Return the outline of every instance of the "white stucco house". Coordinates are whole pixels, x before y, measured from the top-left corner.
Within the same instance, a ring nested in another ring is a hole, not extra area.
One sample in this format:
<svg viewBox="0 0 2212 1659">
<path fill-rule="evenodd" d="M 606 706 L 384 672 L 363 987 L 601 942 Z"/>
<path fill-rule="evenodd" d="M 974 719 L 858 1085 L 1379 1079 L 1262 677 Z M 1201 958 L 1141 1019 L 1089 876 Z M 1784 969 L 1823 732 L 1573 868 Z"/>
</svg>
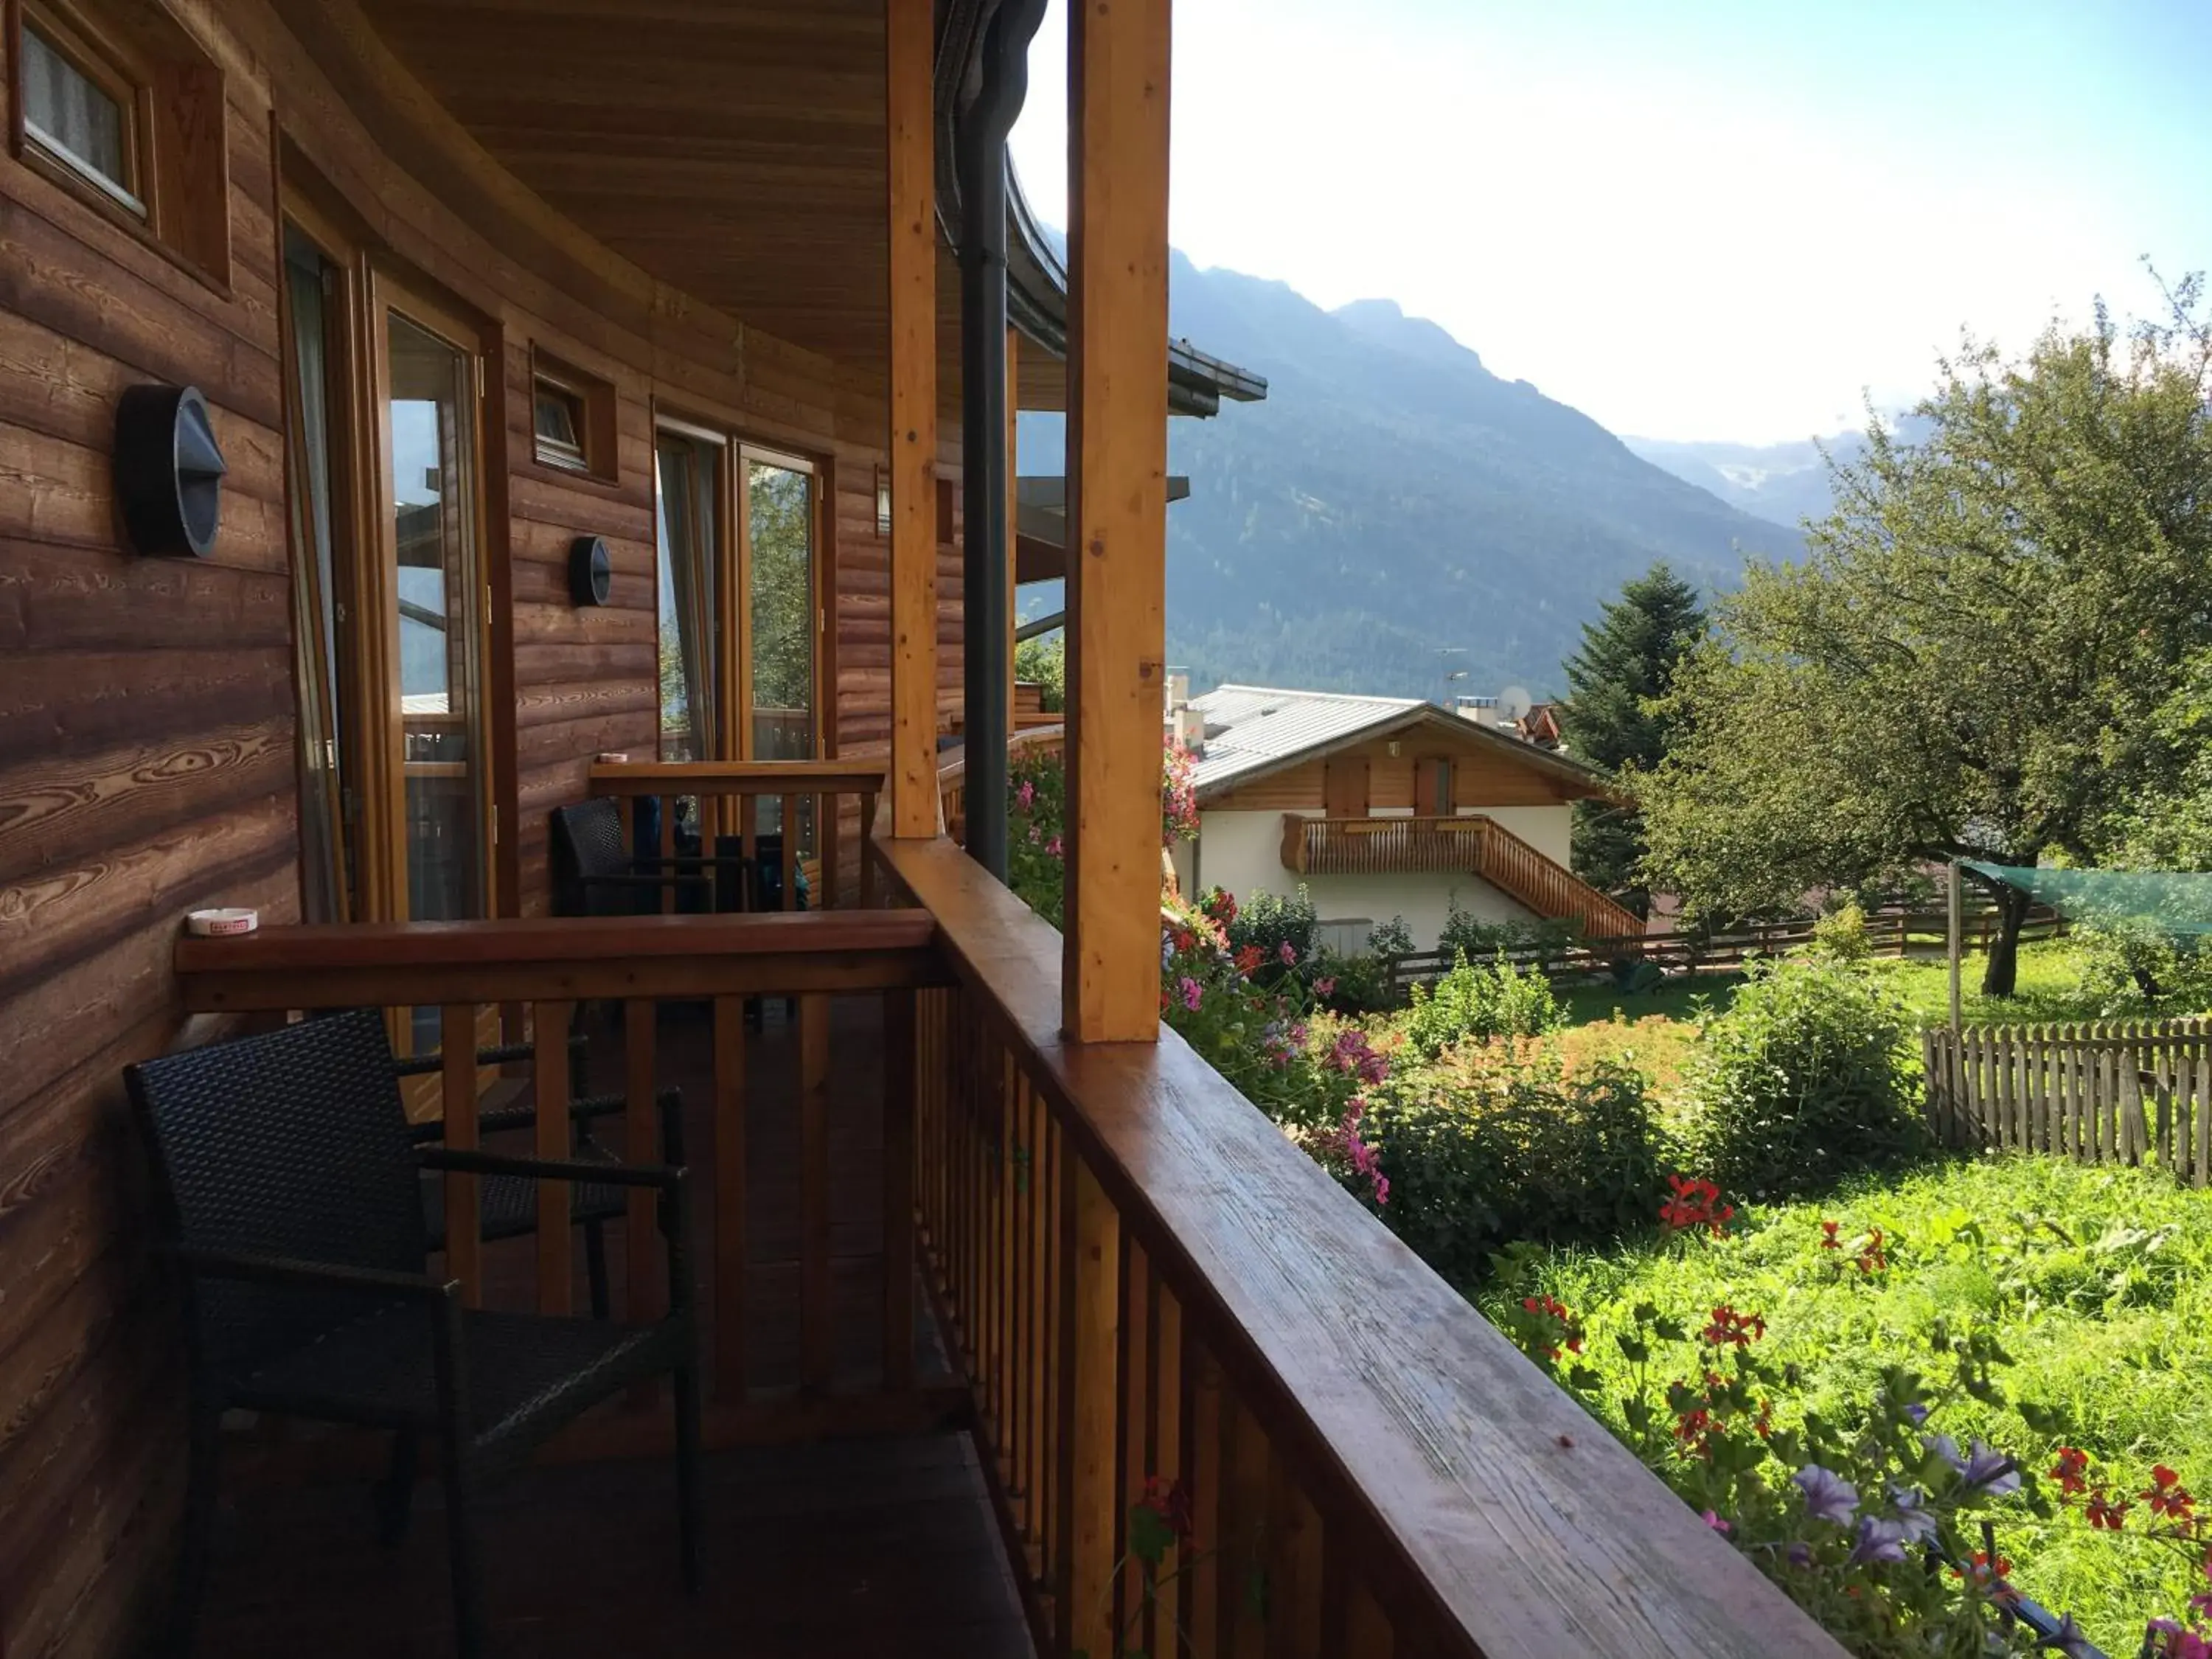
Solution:
<svg viewBox="0 0 2212 1659">
<path fill-rule="evenodd" d="M 1570 872 L 1572 802 L 1615 793 L 1597 773 L 1570 758 L 1422 701 L 1227 684 L 1187 703 L 1176 725 L 1194 752 L 1200 836 L 1174 850 L 1177 878 L 1186 892 L 1221 885 L 1243 903 L 1261 890 L 1284 896 L 1305 884 L 1322 921 L 1322 939 L 1340 950 L 1362 949 L 1372 927 L 1402 916 L 1419 950 L 1434 949 L 1452 906 L 1492 921 L 1572 917 L 1591 938 L 1641 933 L 1639 919 Z"/>
</svg>

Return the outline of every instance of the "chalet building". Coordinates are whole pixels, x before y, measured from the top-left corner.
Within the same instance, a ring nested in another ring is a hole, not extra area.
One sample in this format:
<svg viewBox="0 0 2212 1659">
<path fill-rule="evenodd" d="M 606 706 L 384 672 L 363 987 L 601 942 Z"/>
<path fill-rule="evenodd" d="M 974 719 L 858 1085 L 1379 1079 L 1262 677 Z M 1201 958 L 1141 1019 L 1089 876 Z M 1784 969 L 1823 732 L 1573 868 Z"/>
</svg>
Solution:
<svg viewBox="0 0 2212 1659">
<path fill-rule="evenodd" d="M 1360 951 L 1375 925 L 1402 917 L 1419 950 L 1432 950 L 1454 908 L 1486 923 L 1568 920 L 1592 938 L 1641 933 L 1639 921 L 1569 872 L 1573 802 L 1613 793 L 1598 775 L 1562 756 L 1422 700 L 1352 696 L 1230 684 L 1190 701 L 1186 727 L 1198 754 L 1192 774 L 1200 815 L 1200 836 L 1175 850 L 1179 880 L 1192 892 L 1218 885 L 1243 902 L 1261 890 L 1284 896 L 1304 885 L 1318 910 L 1323 941 L 1341 951 Z"/>
<path fill-rule="evenodd" d="M 1065 263 L 1032 223 L 1005 160 L 1040 0 L 0 0 L 0 1650 L 12 1659 L 245 1656 L 1239 1653 L 1794 1659 L 1839 1650 L 1157 1019 L 1166 424 L 1263 395 L 1261 378 L 1168 337 L 1169 0 L 1067 7 L 1071 218 Z M 1071 880 L 1062 933 L 1002 886 L 1018 486 L 1015 409 L 1065 410 Z M 1152 1600 L 1123 1566 L 1126 1516 L 1154 1480 L 1181 1484 L 1207 1553 Z M 939 739 L 958 723 L 969 836 L 950 839 Z"/>
</svg>

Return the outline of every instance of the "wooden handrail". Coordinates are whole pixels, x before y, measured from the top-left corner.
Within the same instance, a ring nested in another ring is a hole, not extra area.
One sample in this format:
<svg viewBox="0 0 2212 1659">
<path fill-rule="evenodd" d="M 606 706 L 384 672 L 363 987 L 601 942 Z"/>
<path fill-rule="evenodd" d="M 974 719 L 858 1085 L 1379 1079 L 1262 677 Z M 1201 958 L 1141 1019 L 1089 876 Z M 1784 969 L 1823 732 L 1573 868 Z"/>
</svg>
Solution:
<svg viewBox="0 0 2212 1659">
<path fill-rule="evenodd" d="M 884 762 L 840 760 L 731 762 L 723 761 L 595 763 L 588 776 L 593 794 L 616 796 L 707 793 L 769 797 L 786 794 L 879 793 L 884 786 Z"/>
<path fill-rule="evenodd" d="M 959 988 L 923 995 L 921 1203 L 933 1284 L 951 1321 L 957 1362 L 971 1379 L 1004 1520 L 1042 1561 L 1044 1646 L 1109 1650 L 1107 1601 L 1137 1609 L 1135 1585 L 1112 1586 L 1116 1518 L 1151 1475 L 1187 1475 L 1208 1551 L 1159 1618 L 1202 1620 L 1226 1653 L 1268 1644 L 1255 1618 L 1282 1620 L 1312 1652 L 1630 1659 L 1838 1659 L 1843 1650 L 1170 1030 L 1156 1045 L 1073 1045 L 1060 1036 L 1061 936 L 947 842 L 877 840 L 892 880 L 934 916 Z M 1247 1606 L 1243 1549 L 1264 1556 L 1268 1609 Z M 1183 1650 L 1156 1632 L 1148 1652 Z"/>
<path fill-rule="evenodd" d="M 485 1004 L 556 997 L 570 1000 L 798 993 L 932 983 L 938 978 L 932 921 L 919 911 L 828 910 L 750 915 L 307 925 L 273 927 L 231 938 L 179 938 L 173 961 L 187 1012 L 212 1012 L 441 1002 L 464 995 Z"/>
<path fill-rule="evenodd" d="M 384 1008 L 402 1052 L 419 1052 L 427 1023 L 441 1062 L 424 1101 L 449 1148 L 479 1146 L 481 1093 L 498 1082 L 477 1060 L 488 1009 L 510 1042 L 526 1043 L 536 1157 L 571 1157 L 573 1092 L 586 1080 L 569 1038 L 580 1017 L 615 1003 L 621 1061 L 620 1156 L 636 1164 L 661 1162 L 659 1001 L 708 1005 L 709 1087 L 684 1103 L 687 1119 L 712 1125 L 708 1146 L 690 1145 L 692 1185 L 703 1219 L 696 1244 L 707 1258 L 710 1322 L 702 1343 L 714 1399 L 705 1419 L 708 1442 L 941 1421 L 951 1401 L 916 1382 L 913 1273 L 911 1162 L 885 1159 L 880 1196 L 886 1272 L 881 1291 L 881 1389 L 832 1395 L 840 1339 L 831 1232 L 831 996 L 860 994 L 881 1001 L 884 1030 L 911 1030 L 916 996 L 949 981 L 930 918 L 921 910 L 830 912 L 283 927 L 239 937 L 179 940 L 174 961 L 185 1007 L 193 1011 L 270 1012 L 363 1006 Z M 770 1155 L 790 1163 L 780 1175 L 802 1193 L 796 1314 L 800 1398 L 753 1395 L 747 1332 L 763 1316 L 748 1309 L 749 1167 Z M 748 1147 L 746 1004 L 769 994 L 796 999 L 794 1089 L 779 1094 L 777 1111 L 797 1124 L 790 1150 Z M 637 1188 L 624 1208 L 621 1316 L 639 1323 L 661 1315 L 667 1281 L 653 1192 Z M 535 1304 L 546 1314 L 571 1311 L 576 1252 L 568 1182 L 537 1182 Z M 454 1172 L 443 1181 L 447 1268 L 470 1305 L 482 1305 L 486 1287 L 479 1176 Z M 574 1449 L 638 1453 L 669 1443 L 665 1415 L 654 1410 L 599 1417 Z M 912 1136 L 913 1074 L 886 1066 L 882 1105 L 885 1144 Z"/>
</svg>

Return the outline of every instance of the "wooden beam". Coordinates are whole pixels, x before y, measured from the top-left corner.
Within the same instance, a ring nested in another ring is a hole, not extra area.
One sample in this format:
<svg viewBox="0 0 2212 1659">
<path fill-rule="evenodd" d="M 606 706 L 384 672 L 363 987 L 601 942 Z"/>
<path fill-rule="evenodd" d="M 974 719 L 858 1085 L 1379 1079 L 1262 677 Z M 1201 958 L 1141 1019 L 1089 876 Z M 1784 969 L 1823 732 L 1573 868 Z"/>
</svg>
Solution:
<svg viewBox="0 0 2212 1659">
<path fill-rule="evenodd" d="M 1063 988 L 1064 1028 L 1078 1042 L 1157 1041 L 1161 743 L 1164 697 L 1168 300 L 1170 0 L 1115 0 L 1069 9 L 1071 256 L 1067 632 L 1069 854 Z"/>
<path fill-rule="evenodd" d="M 1005 483 L 1006 497 L 1006 591 L 1007 733 L 1011 736 L 1019 729 L 1017 717 L 1016 672 L 1018 613 L 1018 416 L 1020 335 L 1011 325 L 1006 331 L 1006 392 Z"/>
<path fill-rule="evenodd" d="M 894 836 L 929 838 L 937 833 L 936 702 L 936 261 L 933 146 L 933 8 L 907 0 L 885 0 L 889 236 L 890 553 L 892 659 L 890 781 Z"/>
</svg>

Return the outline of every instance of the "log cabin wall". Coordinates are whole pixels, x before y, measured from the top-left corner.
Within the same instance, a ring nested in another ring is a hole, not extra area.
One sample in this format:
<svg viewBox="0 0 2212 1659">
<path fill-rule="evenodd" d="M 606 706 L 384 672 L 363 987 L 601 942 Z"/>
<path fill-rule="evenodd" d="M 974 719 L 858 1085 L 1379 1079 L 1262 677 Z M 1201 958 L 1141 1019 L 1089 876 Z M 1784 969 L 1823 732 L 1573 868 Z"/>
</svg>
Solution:
<svg viewBox="0 0 2212 1659">
<path fill-rule="evenodd" d="M 228 283 L 207 281 L 13 155 L 0 155 L 0 1653 L 100 1657 L 133 1651 L 163 1595 L 182 1478 L 182 1361 L 166 1284 L 144 1252 L 144 1196 L 121 1100 L 120 1070 L 131 1060 L 221 1033 L 181 1017 L 169 964 L 182 914 L 204 904 L 251 904 L 271 922 L 297 920 L 301 909 L 293 619 L 285 500 L 278 172 L 296 167 L 398 263 L 487 325 L 486 568 L 494 587 L 491 724 L 501 909 L 530 915 L 547 908 L 546 813 L 586 795 L 586 769 L 600 750 L 652 750 L 658 725 L 651 437 L 657 404 L 723 420 L 732 433 L 817 457 L 830 479 L 821 556 L 834 576 L 826 681 L 836 687 L 830 741 L 848 756 L 883 747 L 888 726 L 887 549 L 876 531 L 874 484 L 885 416 L 880 372 L 831 362 L 714 313 L 595 245 L 505 173 L 415 85 L 344 0 L 173 0 L 166 11 L 222 72 Z M 142 380 L 199 386 L 228 461 L 221 537 L 205 560 L 144 559 L 123 550 L 109 466 L 117 395 Z M 616 388 L 618 472 L 602 483 L 538 465 L 529 412 L 532 351 L 551 353 Z M 573 534 L 604 536 L 614 560 L 612 603 L 594 612 L 568 603 L 564 554 Z M 943 555 L 942 704 L 957 702 L 957 545 Z"/>
</svg>

